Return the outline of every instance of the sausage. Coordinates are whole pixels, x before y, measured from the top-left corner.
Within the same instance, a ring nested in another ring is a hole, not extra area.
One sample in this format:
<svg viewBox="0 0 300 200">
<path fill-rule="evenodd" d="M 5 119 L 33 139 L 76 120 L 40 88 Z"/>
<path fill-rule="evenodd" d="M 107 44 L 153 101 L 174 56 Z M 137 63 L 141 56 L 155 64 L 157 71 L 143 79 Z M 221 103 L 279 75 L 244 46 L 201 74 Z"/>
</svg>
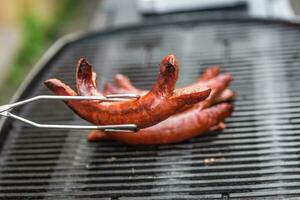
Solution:
<svg viewBox="0 0 300 200">
<path fill-rule="evenodd" d="M 165 120 L 153 126 L 141 130 L 136 133 L 111 133 L 99 131 L 91 131 L 88 135 L 88 141 L 94 141 L 106 139 L 113 139 L 127 144 L 140 145 L 155 145 L 177 143 L 191 138 L 206 132 L 222 129 L 224 128 L 224 119 L 230 115 L 232 111 L 232 106 L 229 104 L 222 104 L 210 107 L 214 102 L 215 98 L 221 94 L 228 86 L 232 76 L 228 74 L 224 74 L 205 82 L 212 90 L 211 94 L 206 100 L 202 101 L 185 111 L 172 116 Z M 127 77 L 118 75 L 120 79 L 118 85 L 123 84 L 127 84 L 127 86 L 123 88 L 126 92 L 135 93 L 144 92 L 133 87 Z M 82 88 L 79 81 L 77 87 L 81 95 L 89 95 L 93 94 L 96 87 L 86 90 L 84 85 Z M 110 92 L 109 88 L 106 88 L 108 93 Z M 189 86 L 184 88 L 186 89 L 192 86 Z"/>
<path fill-rule="evenodd" d="M 114 84 L 110 83 L 107 83 L 104 88 L 104 94 L 116 94 L 131 93 L 143 95 L 144 94 L 148 91 L 139 89 L 133 86 L 129 78 L 121 74 L 118 74 L 114 76 Z M 196 82 L 186 87 L 193 87 L 197 86 L 202 87 L 206 86 L 210 88 L 211 88 L 211 84 L 215 84 L 214 83 L 210 81 L 218 76 L 220 71 L 219 66 L 215 65 L 205 70 L 197 80 Z M 215 99 L 215 103 L 223 102 L 226 101 L 231 100 L 234 96 L 234 92 L 227 88 Z M 231 79 L 231 75 L 227 74 L 226 76 Z"/>
<path fill-rule="evenodd" d="M 204 82 L 209 80 L 219 75 L 220 71 L 220 67 L 218 65 L 214 65 L 206 69 L 202 72 L 201 77 L 200 75 L 196 82 Z"/>
<path fill-rule="evenodd" d="M 225 100 L 224 98 L 229 98 L 230 93 L 224 95 L 220 95 L 226 90 L 230 90 L 227 88 L 232 78 L 230 74 L 223 74 L 218 76 L 219 72 L 219 67 L 213 65 L 213 67 L 206 69 L 196 83 L 187 86 L 182 88 L 188 90 L 193 87 L 208 87 L 212 89 L 212 91 L 207 99 L 201 102 L 204 108 L 210 106 L 218 101 Z M 105 89 L 105 93 L 110 94 L 115 94 L 130 93 L 142 95 L 148 92 L 147 91 L 136 88 L 132 85 L 129 78 L 121 74 L 117 74 L 114 78 L 114 80 L 117 86 L 107 84 Z M 77 79 L 77 89 L 80 94 L 84 96 L 94 95 L 98 95 L 100 93 L 96 87 L 96 74 L 94 80 L 90 79 L 91 80 L 83 80 Z M 185 105 L 179 112 L 183 111 L 192 106 L 190 105 Z M 83 84 L 81 84 L 85 82 L 91 82 L 90 87 L 88 87 Z"/>
<path fill-rule="evenodd" d="M 75 101 L 69 100 L 64 102 L 75 112 L 84 119 L 94 124 L 100 125 L 117 124 L 136 124 L 138 128 L 144 128 L 154 125 L 176 113 L 183 107 L 187 105 L 192 105 L 204 100 L 209 96 L 211 89 L 206 87 L 198 87 L 198 86 L 187 88 L 175 89 L 176 82 L 178 77 L 179 66 L 174 55 L 167 55 L 162 61 L 160 65 L 160 70 L 157 81 L 153 86 L 150 91 L 143 95 L 138 100 L 131 100 L 124 102 L 115 102 L 81 101 Z M 77 81 L 83 81 L 79 84 L 88 91 L 95 86 L 95 76 L 93 74 L 91 65 L 84 59 L 80 59 L 77 66 Z M 44 82 L 46 86 L 57 95 L 65 95 L 74 96 L 78 94 L 68 86 L 59 80 L 55 79 L 50 79 Z M 101 92 L 96 94 L 102 96 Z"/>
<path fill-rule="evenodd" d="M 208 80 L 212 79 L 219 75 L 220 71 L 220 67 L 218 65 L 214 65 L 209 68 L 205 70 L 204 71 L 201 75 L 197 80 L 196 83 L 197 83 L 201 82 L 205 84 Z M 231 89 L 226 88 L 215 100 L 215 103 L 218 103 L 228 101 L 234 98 L 235 94 Z"/>
<path fill-rule="evenodd" d="M 131 92 L 135 94 L 139 94 L 142 95 L 147 93 L 149 91 L 139 89 L 133 86 L 129 78 L 121 74 L 118 74 L 113 77 L 115 85 L 110 83 L 107 83 L 104 88 L 104 94 L 111 94 L 109 93 L 121 94 Z M 219 66 L 215 65 L 208 68 L 202 72 L 201 76 L 197 79 L 196 83 L 189 85 L 185 87 L 195 86 L 195 84 L 197 84 L 197 86 L 204 86 L 208 80 L 212 79 L 218 76 L 220 71 L 220 70 Z"/>
<path fill-rule="evenodd" d="M 105 133 L 101 131 L 93 131 L 89 133 L 88 138 L 89 141 L 95 141 L 108 138 L 114 140 L 119 141 L 126 144 L 135 145 L 154 145 L 171 144 L 180 142 L 185 141 L 209 131 L 213 127 L 217 125 L 227 117 L 231 115 L 233 108 L 233 106 L 227 103 L 222 103 L 203 110 L 200 106 L 197 109 L 193 108 L 184 112 L 171 117 L 164 121 L 154 126 L 140 130 L 136 133 Z"/>
<path fill-rule="evenodd" d="M 183 88 L 187 89 L 191 87 L 198 87 L 196 86 L 203 87 L 208 87 L 212 89 L 212 91 L 209 97 L 202 102 L 202 103 L 210 101 L 209 105 L 214 104 L 221 102 L 227 101 L 232 98 L 234 94 L 230 89 L 226 88 L 229 84 L 232 78 L 230 74 L 222 74 L 215 77 L 211 77 L 211 79 L 209 80 L 203 81 L 199 81 L 195 83 L 185 87 Z M 131 93 L 138 94 L 142 95 L 146 93 L 147 91 L 136 88 L 131 84 L 131 82 L 128 77 L 125 76 L 121 74 L 118 74 L 114 77 L 115 85 L 113 84 L 107 83 L 104 90 L 106 94 L 116 94 Z M 180 110 L 184 110 L 187 108 L 192 107 L 189 105 L 184 107 Z M 93 91 L 88 94 L 92 95 Z"/>
<path fill-rule="evenodd" d="M 234 98 L 235 94 L 232 90 L 227 88 L 228 89 L 226 89 L 216 98 L 214 103 L 216 104 L 222 102 L 228 101 Z"/>
</svg>

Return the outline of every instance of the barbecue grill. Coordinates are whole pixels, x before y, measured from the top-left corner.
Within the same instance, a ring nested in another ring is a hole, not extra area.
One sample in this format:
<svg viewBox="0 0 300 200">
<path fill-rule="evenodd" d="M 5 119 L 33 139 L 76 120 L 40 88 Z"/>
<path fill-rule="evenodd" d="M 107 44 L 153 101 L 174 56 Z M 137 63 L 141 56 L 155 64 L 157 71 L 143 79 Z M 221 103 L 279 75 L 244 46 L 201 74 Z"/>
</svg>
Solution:
<svg viewBox="0 0 300 200">
<path fill-rule="evenodd" d="M 59 78 L 74 87 L 75 63 L 81 57 L 86 57 L 92 64 L 100 79 L 100 84 L 110 81 L 115 73 L 123 73 L 131 78 L 135 86 L 146 89 L 154 82 L 161 58 L 170 53 L 175 54 L 181 65 L 178 86 L 193 82 L 203 69 L 213 64 L 220 64 L 222 71 L 231 73 L 234 78 L 231 88 L 237 93 L 233 116 L 226 120 L 227 127 L 224 131 L 207 134 L 182 143 L 173 145 L 138 147 L 125 145 L 112 141 L 90 143 L 86 141 L 87 131 L 69 130 L 48 130 L 29 127 L 20 122 L 8 119 L 2 122 L 1 137 L 0 172 L 0 199 L 110 199 L 114 200 L 137 199 L 272 199 L 295 199 L 300 197 L 300 88 L 300 26 L 296 23 L 282 21 L 242 18 L 238 19 L 179 20 L 166 23 L 141 25 L 92 33 L 84 36 L 65 39 L 58 43 L 47 53 L 19 92 L 15 100 L 23 99 L 38 95 L 51 93 L 42 85 L 43 81 L 51 77 Z M 72 124 L 83 124 L 83 120 L 77 117 L 60 101 L 41 101 L 13 111 L 17 114 L 37 122 Z"/>
</svg>

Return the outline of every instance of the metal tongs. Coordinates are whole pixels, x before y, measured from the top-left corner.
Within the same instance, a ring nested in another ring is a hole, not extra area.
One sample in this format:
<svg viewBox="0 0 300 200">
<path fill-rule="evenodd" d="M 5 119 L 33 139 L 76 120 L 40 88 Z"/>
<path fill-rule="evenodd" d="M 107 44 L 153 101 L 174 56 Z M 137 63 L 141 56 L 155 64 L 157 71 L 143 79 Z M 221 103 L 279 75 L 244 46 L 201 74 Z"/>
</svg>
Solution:
<svg viewBox="0 0 300 200">
<path fill-rule="evenodd" d="M 13 103 L 0 106 L 0 116 L 9 117 L 16 119 L 30 125 L 38 128 L 59 129 L 97 129 L 107 131 L 136 132 L 138 129 L 136 125 L 134 124 L 108 125 L 104 125 L 100 126 L 94 125 L 71 125 L 49 124 L 40 124 L 29 120 L 19 116 L 13 114 L 9 111 L 15 107 L 22 105 L 39 100 L 99 100 L 109 102 L 114 102 L 125 101 L 131 99 L 135 99 L 139 98 L 139 95 L 131 94 L 118 94 L 114 95 L 107 95 L 103 97 L 93 96 L 66 96 L 46 95 L 42 95 L 33 97 L 28 99 Z"/>
</svg>

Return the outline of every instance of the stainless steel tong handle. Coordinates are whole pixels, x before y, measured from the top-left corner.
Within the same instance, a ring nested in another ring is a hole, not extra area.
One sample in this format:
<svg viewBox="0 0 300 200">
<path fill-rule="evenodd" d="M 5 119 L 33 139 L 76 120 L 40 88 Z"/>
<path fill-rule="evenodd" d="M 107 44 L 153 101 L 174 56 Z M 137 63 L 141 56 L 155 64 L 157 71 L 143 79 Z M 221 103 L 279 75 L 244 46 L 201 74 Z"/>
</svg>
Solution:
<svg viewBox="0 0 300 200">
<path fill-rule="evenodd" d="M 106 131 L 135 132 L 138 130 L 137 126 L 134 124 L 106 125 L 99 126 L 95 125 L 70 125 L 48 124 L 40 124 L 10 113 L 9 110 L 15 107 L 29 103 L 34 101 L 46 99 L 49 100 L 87 100 L 112 101 L 122 101 L 130 99 L 135 99 L 139 98 L 139 95 L 131 94 L 118 94 L 116 95 L 108 95 L 104 97 L 92 96 L 64 96 L 46 95 L 42 95 L 33 97 L 25 100 L 10 104 L 0 106 L 0 115 L 13 118 L 35 127 L 39 128 L 60 129 L 97 129 Z"/>
</svg>

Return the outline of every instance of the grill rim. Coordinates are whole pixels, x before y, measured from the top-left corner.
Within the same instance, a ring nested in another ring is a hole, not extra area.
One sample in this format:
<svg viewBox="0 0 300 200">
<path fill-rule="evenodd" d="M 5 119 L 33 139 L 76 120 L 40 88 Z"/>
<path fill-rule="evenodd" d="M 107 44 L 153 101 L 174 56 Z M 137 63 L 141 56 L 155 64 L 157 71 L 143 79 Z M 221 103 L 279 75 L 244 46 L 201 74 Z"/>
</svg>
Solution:
<svg viewBox="0 0 300 200">
<path fill-rule="evenodd" d="M 26 77 L 9 102 L 12 103 L 18 101 L 27 97 L 31 90 L 31 86 L 33 86 L 40 75 L 48 69 L 50 65 L 55 59 L 69 44 L 82 40 L 89 39 L 95 37 L 106 37 L 104 36 L 120 32 L 127 31 L 138 30 L 146 28 L 157 27 L 165 25 L 179 25 L 187 23 L 202 23 L 223 22 L 228 23 L 232 22 L 249 23 L 255 23 L 280 24 L 300 27 L 300 20 L 296 19 L 292 20 L 276 18 L 267 18 L 244 16 L 229 16 L 204 17 L 199 19 L 197 16 L 190 16 L 184 19 L 182 18 L 178 19 L 174 18 L 172 19 L 162 20 L 158 22 L 146 22 L 142 24 L 135 24 L 126 26 L 116 27 L 109 27 L 106 29 L 95 30 L 91 31 L 74 33 L 68 34 L 60 38 L 52 45 L 48 48 L 42 56 L 33 67 L 29 74 Z M 0 121 L 0 155 L 1 155 L 3 147 L 6 141 L 7 136 L 13 122 L 7 118 L 2 118 Z M 18 113 L 20 108 L 15 108 L 13 112 Z"/>
</svg>

